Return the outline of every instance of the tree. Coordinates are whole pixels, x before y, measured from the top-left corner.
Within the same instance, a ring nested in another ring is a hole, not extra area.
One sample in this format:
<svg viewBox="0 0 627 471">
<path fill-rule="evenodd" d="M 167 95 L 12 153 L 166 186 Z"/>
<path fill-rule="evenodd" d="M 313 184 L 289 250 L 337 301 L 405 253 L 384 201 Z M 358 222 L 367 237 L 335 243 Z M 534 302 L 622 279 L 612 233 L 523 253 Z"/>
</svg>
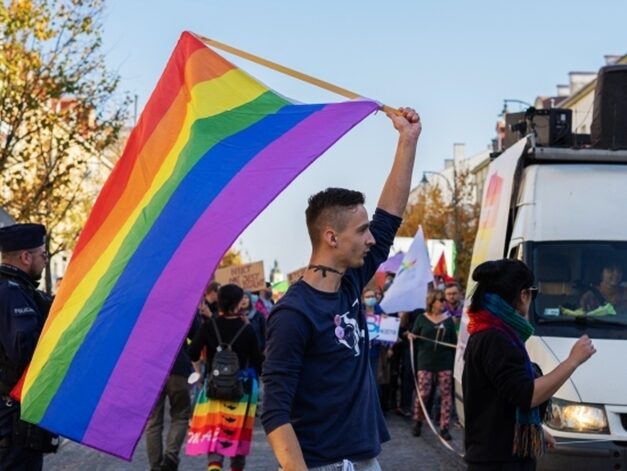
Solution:
<svg viewBox="0 0 627 471">
<path fill-rule="evenodd" d="M 114 95 L 120 78 L 107 70 L 102 52 L 101 23 L 103 12 L 103 0 L 5 0 L 0 5 L 0 204 L 19 222 L 41 222 L 47 226 L 49 233 L 49 251 L 51 255 L 72 248 L 105 177 L 104 166 L 116 157 L 111 154 L 127 114 L 128 100 Z"/>
<path fill-rule="evenodd" d="M 217 268 L 225 268 L 230 266 L 243 265 L 242 256 L 239 250 L 233 249 L 229 249 L 229 251 L 224 255 L 219 264 Z"/>
<path fill-rule="evenodd" d="M 403 222 L 398 232 L 399 236 L 414 237 L 419 225 L 422 225 L 425 237 L 431 239 L 451 239 L 455 241 L 457 251 L 455 263 L 457 268 L 456 275 L 462 285 L 466 284 L 480 213 L 480 204 L 476 202 L 474 197 L 475 187 L 472 174 L 467 168 L 459 166 L 454 169 L 454 183 L 451 187 L 451 200 L 448 204 L 443 197 L 441 188 L 437 185 L 425 185 L 418 194 L 414 203 L 408 206 L 405 212 Z"/>
</svg>

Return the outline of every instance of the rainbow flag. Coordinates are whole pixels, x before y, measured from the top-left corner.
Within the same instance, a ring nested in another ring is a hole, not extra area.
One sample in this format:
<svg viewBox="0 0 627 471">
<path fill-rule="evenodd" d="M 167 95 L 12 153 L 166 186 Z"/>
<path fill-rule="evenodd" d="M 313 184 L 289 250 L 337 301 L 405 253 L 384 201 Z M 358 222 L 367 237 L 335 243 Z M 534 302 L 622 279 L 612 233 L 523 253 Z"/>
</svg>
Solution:
<svg viewBox="0 0 627 471">
<path fill-rule="evenodd" d="M 196 401 L 192 418 L 187 435 L 186 454 L 193 456 L 205 456 L 209 453 L 218 453 L 224 456 L 248 455 L 250 451 L 258 397 L 258 385 L 254 370 L 249 369 L 246 373 L 250 384 L 251 393 L 246 394 L 237 402 L 216 400 L 210 399 L 206 396 L 206 386 L 200 389 Z"/>
<path fill-rule="evenodd" d="M 378 104 L 368 100 L 331 104 L 297 104 L 271 90 L 205 46 L 198 38 L 187 32 L 182 35 L 119 160 L 101 192 L 83 230 L 29 368 L 22 389 L 22 419 L 84 444 L 129 460 L 193 318 L 201 293 L 221 258 L 247 225 L 300 173 L 351 128 L 378 108 Z"/>
</svg>

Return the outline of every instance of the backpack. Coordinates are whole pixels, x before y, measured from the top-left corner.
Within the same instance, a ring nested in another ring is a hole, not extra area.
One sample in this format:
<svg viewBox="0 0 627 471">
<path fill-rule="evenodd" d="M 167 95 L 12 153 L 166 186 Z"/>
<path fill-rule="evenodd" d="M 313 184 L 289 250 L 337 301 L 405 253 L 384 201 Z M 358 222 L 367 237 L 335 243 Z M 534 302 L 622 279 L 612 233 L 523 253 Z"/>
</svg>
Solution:
<svg viewBox="0 0 627 471">
<path fill-rule="evenodd" d="M 209 398 L 222 400 L 235 401 L 239 401 L 244 394 L 244 386 L 238 356 L 231 348 L 234 343 L 247 326 L 247 323 L 241 327 L 230 342 L 225 344 L 222 340 L 215 318 L 210 317 L 218 342 L 217 350 L 213 357 L 207 383 L 206 391 Z"/>
</svg>

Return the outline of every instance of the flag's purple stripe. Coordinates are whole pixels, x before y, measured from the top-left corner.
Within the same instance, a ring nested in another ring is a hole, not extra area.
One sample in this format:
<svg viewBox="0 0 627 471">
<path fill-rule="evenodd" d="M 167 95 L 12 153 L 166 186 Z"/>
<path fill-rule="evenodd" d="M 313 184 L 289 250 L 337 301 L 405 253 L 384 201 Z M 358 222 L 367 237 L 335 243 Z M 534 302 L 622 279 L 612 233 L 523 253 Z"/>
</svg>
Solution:
<svg viewBox="0 0 627 471">
<path fill-rule="evenodd" d="M 377 272 L 387 272 L 396 273 L 401 265 L 404 257 L 404 252 L 400 252 L 389 258 L 378 267 Z"/>
<path fill-rule="evenodd" d="M 147 358 L 174 357 L 182 339 L 180 335 L 173 341 L 173 325 L 189 325 L 203 289 L 223 254 L 245 228 L 291 181 L 343 135 L 379 107 L 375 102 L 364 101 L 328 105 L 270 144 L 239 172 L 202 215 L 185 238 L 151 291 L 125 348 L 105 389 L 83 439 L 83 443 L 98 448 L 106 447 L 109 452 L 122 457 L 130 457 L 140 437 L 148 416 L 167 374 L 157 365 L 149 369 L 146 364 Z"/>
</svg>

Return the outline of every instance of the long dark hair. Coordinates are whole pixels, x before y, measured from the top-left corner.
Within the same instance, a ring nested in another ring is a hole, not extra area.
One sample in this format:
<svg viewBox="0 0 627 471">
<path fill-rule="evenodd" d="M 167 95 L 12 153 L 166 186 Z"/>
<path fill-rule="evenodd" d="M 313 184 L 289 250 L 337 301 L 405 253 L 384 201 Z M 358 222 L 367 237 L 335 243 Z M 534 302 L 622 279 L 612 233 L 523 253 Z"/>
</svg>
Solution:
<svg viewBox="0 0 627 471">
<path fill-rule="evenodd" d="M 520 292 L 520 291 L 532 287 L 534 282 L 534 278 L 533 274 L 526 264 L 519 260 L 505 259 L 485 262 L 476 267 L 472 274 L 472 279 L 477 282 L 475 290 L 472 295 L 470 309 L 472 311 L 477 311 L 481 308 L 485 294 L 490 293 L 496 294 L 512 306 Z"/>
</svg>

